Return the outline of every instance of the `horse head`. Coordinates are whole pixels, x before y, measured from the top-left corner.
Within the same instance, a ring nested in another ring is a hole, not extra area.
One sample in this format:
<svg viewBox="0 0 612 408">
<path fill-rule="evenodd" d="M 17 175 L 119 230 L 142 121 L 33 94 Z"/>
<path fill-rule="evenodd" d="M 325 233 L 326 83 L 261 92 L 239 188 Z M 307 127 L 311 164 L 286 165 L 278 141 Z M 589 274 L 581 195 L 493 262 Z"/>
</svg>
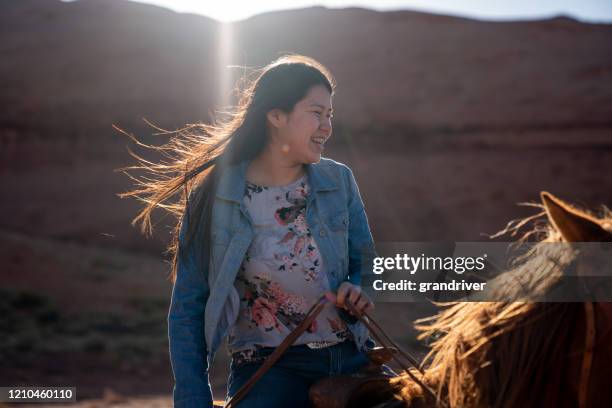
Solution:
<svg viewBox="0 0 612 408">
<path fill-rule="evenodd" d="M 433 339 L 430 352 L 425 360 L 425 373 L 420 380 L 438 391 L 439 398 L 449 407 L 581 406 L 592 403 L 612 404 L 603 385 L 609 378 L 610 370 L 605 363 L 598 365 L 592 354 L 600 352 L 604 362 L 612 358 L 612 340 L 599 345 L 595 332 L 604 337 L 612 322 L 612 303 L 589 302 L 541 302 L 508 300 L 491 302 L 455 302 L 446 305 L 437 315 L 417 321 L 420 339 Z M 592 252 L 583 243 L 612 242 L 612 217 L 607 209 L 602 218 L 571 205 L 547 192 L 542 192 L 540 196 L 542 213 L 515 223 L 516 230 L 545 214 L 547 221 L 546 226 L 537 230 L 545 233 L 522 263 L 500 275 L 500 281 L 509 283 L 498 286 L 509 292 L 523 290 L 528 295 L 535 290 L 550 291 L 573 264 L 578 268 L 578 276 L 591 276 L 594 268 Z M 408 376 L 404 375 L 393 381 L 394 385 L 403 385 L 399 394 L 406 407 L 437 406 L 437 402 L 424 393 Z M 595 311 L 595 318 L 585 313 L 589 306 Z M 571 245 L 551 246 L 546 243 L 567 243 Z M 520 279 L 521 285 L 511 285 Z"/>
</svg>

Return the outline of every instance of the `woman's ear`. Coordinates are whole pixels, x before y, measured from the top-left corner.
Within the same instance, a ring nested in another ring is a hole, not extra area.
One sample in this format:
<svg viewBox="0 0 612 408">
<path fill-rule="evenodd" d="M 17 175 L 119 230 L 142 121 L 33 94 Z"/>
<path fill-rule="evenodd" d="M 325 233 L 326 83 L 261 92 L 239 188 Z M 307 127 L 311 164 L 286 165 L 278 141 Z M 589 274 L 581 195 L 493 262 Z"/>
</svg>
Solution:
<svg viewBox="0 0 612 408">
<path fill-rule="evenodd" d="M 282 127 L 286 124 L 287 118 L 287 114 L 281 110 L 276 108 L 269 111 L 266 115 L 269 123 L 277 129 Z"/>
</svg>

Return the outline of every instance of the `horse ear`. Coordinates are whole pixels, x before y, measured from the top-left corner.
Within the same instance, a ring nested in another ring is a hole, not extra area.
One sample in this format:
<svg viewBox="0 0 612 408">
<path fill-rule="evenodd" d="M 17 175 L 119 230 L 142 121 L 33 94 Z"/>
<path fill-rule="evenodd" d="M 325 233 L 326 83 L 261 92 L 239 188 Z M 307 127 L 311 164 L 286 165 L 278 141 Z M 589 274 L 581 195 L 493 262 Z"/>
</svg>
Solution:
<svg viewBox="0 0 612 408">
<path fill-rule="evenodd" d="M 549 221 L 562 236 L 565 241 L 570 242 L 593 242 L 612 241 L 612 234 L 601 227 L 597 220 L 579 211 L 572 208 L 566 203 L 548 192 L 541 192 L 540 195 L 546 211 Z"/>
</svg>

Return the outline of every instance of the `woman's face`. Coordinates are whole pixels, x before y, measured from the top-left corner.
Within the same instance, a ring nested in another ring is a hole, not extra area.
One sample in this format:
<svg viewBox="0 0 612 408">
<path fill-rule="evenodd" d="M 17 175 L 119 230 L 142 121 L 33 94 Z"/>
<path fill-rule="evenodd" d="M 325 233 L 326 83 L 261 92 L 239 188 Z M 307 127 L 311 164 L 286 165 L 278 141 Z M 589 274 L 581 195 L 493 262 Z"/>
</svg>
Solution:
<svg viewBox="0 0 612 408">
<path fill-rule="evenodd" d="M 311 88 L 304 98 L 297 103 L 291 113 L 287 115 L 282 127 L 278 128 L 280 141 L 285 146 L 281 149 L 290 159 L 298 163 L 316 163 L 320 161 L 325 142 L 329 139 L 332 133 L 331 117 L 333 117 L 332 96 L 324 85 L 316 85 Z"/>
</svg>

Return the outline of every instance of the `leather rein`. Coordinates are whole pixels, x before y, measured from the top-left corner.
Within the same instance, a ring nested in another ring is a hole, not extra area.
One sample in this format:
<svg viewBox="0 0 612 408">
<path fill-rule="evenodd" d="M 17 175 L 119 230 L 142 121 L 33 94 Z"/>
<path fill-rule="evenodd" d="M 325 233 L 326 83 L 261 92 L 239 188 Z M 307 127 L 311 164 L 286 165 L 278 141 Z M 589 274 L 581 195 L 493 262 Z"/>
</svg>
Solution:
<svg viewBox="0 0 612 408">
<path fill-rule="evenodd" d="M 392 358 L 404 371 L 417 384 L 436 401 L 436 406 L 447 408 L 448 406 L 444 401 L 440 399 L 437 393 L 424 383 L 410 370 L 410 366 L 414 368 L 424 377 L 424 372 L 415 358 L 394 342 L 380 326 L 368 313 L 358 311 L 352 303 L 346 301 L 346 305 L 350 312 L 364 324 L 379 344 L 396 349 L 397 353 L 393 354 Z M 239 401 L 242 400 L 267 371 L 280 359 L 284 353 L 314 321 L 329 301 L 322 295 L 318 300 L 309 310 L 303 320 L 266 359 L 259 369 L 254 374 L 226 403 L 225 408 L 235 408 Z M 592 364 L 596 333 L 594 309 L 593 302 L 585 302 L 586 331 L 584 352 L 581 367 L 578 394 L 579 408 L 587 408 L 589 378 Z M 399 357 L 405 360 L 401 361 Z"/>
<path fill-rule="evenodd" d="M 421 381 L 414 373 L 410 371 L 410 366 L 416 369 L 420 374 L 424 376 L 424 372 L 421 368 L 417 360 L 407 352 L 402 349 L 392 340 L 368 313 L 358 311 L 354 305 L 347 300 L 345 304 L 348 310 L 364 324 L 380 345 L 393 348 L 398 351 L 393 354 L 392 358 L 411 378 L 417 384 L 436 401 L 436 406 L 440 407 L 447 408 L 447 404 L 439 398 L 435 391 Z M 235 408 L 239 401 L 243 399 L 252 388 L 261 378 L 280 358 L 284 353 L 313 322 L 329 301 L 322 295 L 317 301 L 309 310 L 304 319 L 283 341 L 266 359 L 259 369 L 252 376 L 226 403 L 225 408 Z M 398 357 L 403 357 L 403 361 Z"/>
</svg>

